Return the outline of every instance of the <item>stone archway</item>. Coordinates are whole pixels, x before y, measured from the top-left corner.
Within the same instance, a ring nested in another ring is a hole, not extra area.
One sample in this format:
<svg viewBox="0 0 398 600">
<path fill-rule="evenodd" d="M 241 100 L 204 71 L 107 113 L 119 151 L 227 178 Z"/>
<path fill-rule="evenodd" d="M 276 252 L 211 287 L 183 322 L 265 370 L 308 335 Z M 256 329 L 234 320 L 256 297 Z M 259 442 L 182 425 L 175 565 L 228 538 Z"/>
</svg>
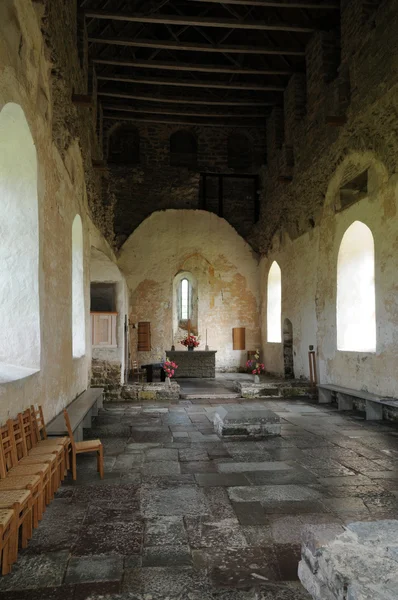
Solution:
<svg viewBox="0 0 398 600">
<path fill-rule="evenodd" d="M 287 317 L 284 321 L 283 330 L 283 347 L 284 369 L 284 375 L 286 379 L 294 379 L 294 370 L 293 347 L 293 327 L 291 322 Z"/>
</svg>

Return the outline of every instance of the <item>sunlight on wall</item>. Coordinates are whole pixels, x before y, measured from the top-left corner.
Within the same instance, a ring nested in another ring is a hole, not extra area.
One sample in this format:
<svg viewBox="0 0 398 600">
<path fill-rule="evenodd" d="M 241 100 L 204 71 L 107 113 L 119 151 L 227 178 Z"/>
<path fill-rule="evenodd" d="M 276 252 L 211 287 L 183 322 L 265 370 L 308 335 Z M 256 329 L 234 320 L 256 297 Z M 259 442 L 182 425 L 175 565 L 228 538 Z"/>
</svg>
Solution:
<svg viewBox="0 0 398 600">
<path fill-rule="evenodd" d="M 277 262 L 275 260 L 271 266 L 268 277 L 267 296 L 267 342 L 281 343 L 282 339 L 281 334 L 281 303 L 282 295 L 281 274 L 281 270 Z"/>
<path fill-rule="evenodd" d="M 36 151 L 30 130 L 22 108 L 17 104 L 9 103 L 0 111 L 0 317 L 2 331 L 0 337 L 0 363 L 4 368 L 0 368 L 0 381 L 7 380 L 7 371 L 15 379 L 26 375 L 25 369 L 34 371 L 40 369 L 40 313 L 39 290 L 39 235 L 37 185 L 37 162 Z"/>
<path fill-rule="evenodd" d="M 374 244 L 373 236 L 369 228 L 360 221 L 355 221 L 347 230 L 344 235 L 339 249 L 337 271 L 337 350 L 372 352 L 376 350 L 375 288 Z"/>
<path fill-rule="evenodd" d="M 72 229 L 72 335 L 73 357 L 82 357 L 85 353 L 85 317 L 84 294 L 83 254 L 83 234 L 81 217 L 76 215 L 73 222 Z"/>
</svg>

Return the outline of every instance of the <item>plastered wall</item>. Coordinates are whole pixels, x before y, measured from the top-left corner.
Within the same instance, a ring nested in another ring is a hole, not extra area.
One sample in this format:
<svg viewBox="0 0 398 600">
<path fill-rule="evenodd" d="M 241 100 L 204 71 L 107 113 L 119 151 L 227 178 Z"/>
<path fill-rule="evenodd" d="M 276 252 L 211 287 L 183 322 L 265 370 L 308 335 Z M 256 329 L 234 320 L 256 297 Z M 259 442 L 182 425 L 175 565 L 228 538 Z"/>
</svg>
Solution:
<svg viewBox="0 0 398 600">
<path fill-rule="evenodd" d="M 232 346 L 232 327 L 246 327 L 246 349 L 254 349 L 261 343 L 258 322 L 259 294 L 258 283 L 258 258 L 250 247 L 225 220 L 205 211 L 167 210 L 153 214 L 141 224 L 122 247 L 119 260 L 119 265 L 126 278 L 130 299 L 130 322 L 135 323 L 142 321 L 151 321 L 152 352 L 136 352 L 136 336 L 132 335 L 132 355 L 141 363 L 159 360 L 172 345 L 173 304 L 173 282 L 175 275 L 181 271 L 190 271 L 198 283 L 198 332 L 201 338 L 200 349 L 204 349 L 206 328 L 208 332 L 208 344 L 211 349 L 217 350 L 216 365 L 217 370 L 232 370 L 244 365 L 247 351 L 233 351 Z M 185 349 L 174 340 L 176 349 Z"/>
<path fill-rule="evenodd" d="M 53 139 L 53 119 L 51 69 L 47 48 L 42 38 L 40 15 L 30 1 L 6 0 L 0 3 L 0 111 L 8 102 L 15 102 L 22 107 L 36 147 L 38 168 L 39 244 L 39 284 L 41 353 L 40 370 L 31 376 L 0 384 L 0 423 L 15 416 L 19 411 L 36 402 L 43 404 L 46 421 L 50 419 L 88 386 L 91 358 L 91 347 L 89 337 L 90 230 L 92 226 L 89 215 L 82 156 L 76 139 L 71 140 L 62 156 Z M 81 216 L 83 227 L 86 355 L 76 359 L 72 359 L 71 268 L 72 240 L 71 236 L 73 219 L 77 213 Z M 14 306 L 17 311 L 24 307 Z"/>
<path fill-rule="evenodd" d="M 295 376 L 309 377 L 308 358 L 308 346 L 312 343 L 316 347 L 319 378 L 321 382 L 331 382 L 356 389 L 362 389 L 388 396 L 396 396 L 398 392 L 394 366 L 397 362 L 398 310 L 397 282 L 396 277 L 398 262 L 396 250 L 398 242 L 397 200 L 397 175 L 390 175 L 379 159 L 371 152 L 359 153 L 352 152 L 339 166 L 329 184 L 320 224 L 308 233 L 292 241 L 287 237 L 274 239 L 272 250 L 267 257 L 262 259 L 260 269 L 262 300 L 263 346 L 267 370 L 283 374 L 283 345 L 266 343 L 266 284 L 269 267 L 273 260 L 277 260 L 282 270 L 282 325 L 285 316 L 292 320 Z M 342 351 L 337 351 L 336 310 L 337 262 L 339 247 L 345 231 L 356 220 L 362 221 L 372 230 L 375 246 L 375 272 L 377 347 L 375 353 Z M 336 211 L 336 200 L 339 188 L 348 170 L 360 171 L 369 168 L 368 196 L 342 211 Z"/>
</svg>

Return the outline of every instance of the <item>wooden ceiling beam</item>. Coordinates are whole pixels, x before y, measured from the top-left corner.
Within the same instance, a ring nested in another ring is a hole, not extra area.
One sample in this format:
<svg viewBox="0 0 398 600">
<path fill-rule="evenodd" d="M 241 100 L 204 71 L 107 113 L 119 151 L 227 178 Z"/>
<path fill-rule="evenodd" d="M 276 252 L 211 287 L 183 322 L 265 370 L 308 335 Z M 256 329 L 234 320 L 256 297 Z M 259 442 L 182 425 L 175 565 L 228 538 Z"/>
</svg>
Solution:
<svg viewBox="0 0 398 600">
<path fill-rule="evenodd" d="M 204 99 L 203 100 L 187 98 L 183 96 L 175 97 L 164 97 L 145 95 L 125 94 L 117 92 L 105 92 L 99 91 L 97 96 L 112 98 L 129 99 L 139 101 L 176 104 L 222 106 L 242 107 L 247 106 L 257 107 L 274 106 L 276 102 L 268 101 L 259 101 L 237 100 L 233 101 L 225 100 L 216 101 Z"/>
<path fill-rule="evenodd" d="M 152 69 L 178 71 L 213 73 L 238 74 L 247 75 L 266 75 L 287 76 L 291 75 L 293 71 L 285 69 L 255 68 L 243 68 L 231 66 L 210 65 L 190 63 L 171 62 L 157 61 L 120 59 L 98 59 L 94 58 L 93 61 L 96 64 L 120 66 L 126 66 L 134 68 Z"/>
<path fill-rule="evenodd" d="M 246 114 L 241 112 L 237 113 L 219 112 L 215 113 L 211 112 L 194 111 L 190 112 L 186 111 L 166 109 L 155 107 L 151 109 L 144 109 L 131 106 L 115 105 L 103 105 L 104 110 L 141 114 L 162 115 L 188 117 L 222 118 L 235 118 L 242 119 L 265 118 L 266 114 L 257 112 L 257 113 L 252 111 Z"/>
<path fill-rule="evenodd" d="M 340 10 L 340 6 L 338 2 L 319 3 L 306 1 L 302 2 L 288 2 L 272 0 L 222 0 L 222 5 L 223 4 L 228 5 L 234 5 L 249 6 L 261 8 L 295 9 L 332 10 Z M 190 2 L 220 4 L 221 0 L 192 0 Z"/>
<path fill-rule="evenodd" d="M 88 42 L 93 43 L 133 47 L 150 48 L 154 48 L 162 50 L 189 51 L 199 52 L 229 54 L 271 55 L 301 56 L 305 56 L 305 50 L 289 49 L 290 48 L 267 47 L 240 45 L 233 45 L 229 46 L 223 45 L 215 45 L 185 42 L 152 40 L 143 39 L 117 38 L 89 37 Z"/>
<path fill-rule="evenodd" d="M 140 122 L 164 124 L 181 125 L 190 125 L 216 127 L 241 127 L 246 129 L 250 127 L 254 128 L 265 128 L 265 120 L 250 123 L 238 121 L 205 121 L 207 120 L 200 121 L 192 119 L 185 119 L 181 118 L 175 119 L 171 119 L 159 116 L 160 117 L 149 117 L 125 116 L 110 113 L 112 114 L 104 115 L 104 119 L 115 120 L 121 122 L 127 121 L 130 122 Z"/>
<path fill-rule="evenodd" d="M 97 80 L 104 81 L 108 81 L 137 84 L 142 85 L 154 85 L 180 87 L 221 89 L 246 91 L 269 92 L 284 92 L 285 88 L 283 86 L 271 85 L 262 85 L 245 83 L 225 82 L 201 81 L 190 81 L 174 79 L 154 78 L 141 78 L 99 75 L 97 75 Z"/>
<path fill-rule="evenodd" d="M 192 26 L 234 29 L 269 31 L 280 31 L 302 33 L 312 33 L 316 30 L 312 27 L 307 27 L 299 25 L 293 25 L 281 22 L 273 24 L 258 20 L 249 21 L 230 19 L 225 19 L 213 17 L 192 17 L 176 15 L 158 14 L 147 15 L 139 13 L 125 13 L 121 12 L 117 13 L 104 10 L 85 10 L 85 16 L 90 18 L 153 24 Z"/>
</svg>

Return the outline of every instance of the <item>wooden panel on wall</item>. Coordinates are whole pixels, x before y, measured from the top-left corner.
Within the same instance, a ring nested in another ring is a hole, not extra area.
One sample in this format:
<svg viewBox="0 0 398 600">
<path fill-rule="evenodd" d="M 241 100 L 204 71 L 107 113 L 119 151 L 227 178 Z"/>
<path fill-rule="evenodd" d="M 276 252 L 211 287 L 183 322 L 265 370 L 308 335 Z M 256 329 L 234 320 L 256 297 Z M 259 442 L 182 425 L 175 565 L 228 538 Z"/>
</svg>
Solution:
<svg viewBox="0 0 398 600">
<path fill-rule="evenodd" d="M 245 350 L 245 329 L 244 327 L 241 327 L 232 329 L 233 343 L 233 350 Z"/>
<path fill-rule="evenodd" d="M 137 351 L 151 351 L 151 339 L 150 322 L 138 322 L 138 344 Z"/>
<path fill-rule="evenodd" d="M 91 312 L 91 324 L 92 346 L 100 346 L 117 347 L 116 333 L 117 313 L 109 313 Z"/>
</svg>

